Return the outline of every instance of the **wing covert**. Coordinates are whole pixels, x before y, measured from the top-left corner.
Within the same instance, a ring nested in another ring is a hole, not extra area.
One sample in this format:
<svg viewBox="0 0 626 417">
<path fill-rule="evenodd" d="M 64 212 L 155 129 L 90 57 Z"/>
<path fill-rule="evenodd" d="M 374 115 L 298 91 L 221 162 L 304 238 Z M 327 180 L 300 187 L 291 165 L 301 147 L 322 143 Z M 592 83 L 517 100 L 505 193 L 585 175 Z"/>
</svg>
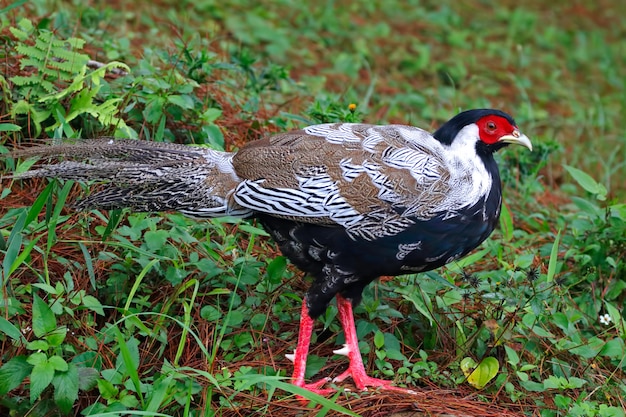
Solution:
<svg viewBox="0 0 626 417">
<path fill-rule="evenodd" d="M 439 156 L 440 144 L 429 134 L 421 129 L 405 126 L 379 126 L 359 124 L 328 124 L 311 126 L 300 131 L 277 135 L 244 147 L 232 158 L 235 171 L 242 180 L 233 195 L 236 202 L 246 208 L 279 217 L 310 223 L 344 226 L 352 237 L 370 240 L 399 233 L 417 221 L 433 216 L 447 192 L 449 175 L 445 161 Z"/>
</svg>

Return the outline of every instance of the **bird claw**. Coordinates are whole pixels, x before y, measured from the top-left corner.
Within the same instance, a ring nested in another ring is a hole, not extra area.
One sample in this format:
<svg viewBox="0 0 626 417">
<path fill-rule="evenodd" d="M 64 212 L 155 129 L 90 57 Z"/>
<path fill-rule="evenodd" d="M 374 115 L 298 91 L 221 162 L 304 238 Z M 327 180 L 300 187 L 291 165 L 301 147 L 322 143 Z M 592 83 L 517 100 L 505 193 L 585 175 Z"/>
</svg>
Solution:
<svg viewBox="0 0 626 417">
<path fill-rule="evenodd" d="M 296 352 L 295 349 L 293 354 L 285 354 L 285 358 L 287 359 L 293 363 L 295 363 L 295 358 Z"/>
<path fill-rule="evenodd" d="M 333 351 L 334 354 L 345 356 L 348 356 L 350 352 L 350 349 L 348 344 L 344 344 L 342 348 L 338 349 Z"/>
</svg>

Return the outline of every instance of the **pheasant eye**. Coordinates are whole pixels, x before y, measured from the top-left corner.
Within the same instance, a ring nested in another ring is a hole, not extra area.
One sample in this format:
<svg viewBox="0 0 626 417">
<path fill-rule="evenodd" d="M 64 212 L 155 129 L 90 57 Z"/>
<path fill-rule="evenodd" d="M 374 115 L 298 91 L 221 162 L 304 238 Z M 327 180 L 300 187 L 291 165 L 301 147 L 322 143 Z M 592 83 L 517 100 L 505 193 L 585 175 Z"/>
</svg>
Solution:
<svg viewBox="0 0 626 417">
<path fill-rule="evenodd" d="M 491 132 L 495 131 L 497 127 L 495 123 L 493 122 L 488 122 L 486 126 L 488 131 L 492 131 Z"/>
</svg>

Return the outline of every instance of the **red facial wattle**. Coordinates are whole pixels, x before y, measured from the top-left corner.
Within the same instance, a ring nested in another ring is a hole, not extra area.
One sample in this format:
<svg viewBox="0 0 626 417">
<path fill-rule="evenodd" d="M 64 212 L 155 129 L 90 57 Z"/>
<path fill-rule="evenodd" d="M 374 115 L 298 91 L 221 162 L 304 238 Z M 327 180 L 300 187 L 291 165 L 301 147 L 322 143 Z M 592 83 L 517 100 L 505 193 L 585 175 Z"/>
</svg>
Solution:
<svg viewBox="0 0 626 417">
<path fill-rule="evenodd" d="M 515 132 L 518 132 L 517 127 L 513 125 L 505 118 L 498 115 L 488 115 L 478 120 L 476 123 L 479 129 L 479 136 L 482 141 L 487 144 L 496 144 L 503 136 L 510 135 L 515 136 Z"/>
</svg>

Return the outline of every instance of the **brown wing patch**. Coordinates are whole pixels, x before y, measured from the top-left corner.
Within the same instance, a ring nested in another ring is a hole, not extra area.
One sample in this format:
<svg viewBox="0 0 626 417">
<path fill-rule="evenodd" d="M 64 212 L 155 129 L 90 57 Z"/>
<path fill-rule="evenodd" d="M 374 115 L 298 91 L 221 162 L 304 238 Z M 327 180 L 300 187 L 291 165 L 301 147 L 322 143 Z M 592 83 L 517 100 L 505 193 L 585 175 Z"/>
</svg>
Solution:
<svg viewBox="0 0 626 417">
<path fill-rule="evenodd" d="M 330 144 L 322 137 L 308 135 L 302 131 L 296 131 L 275 136 L 251 143 L 242 148 L 233 158 L 233 165 L 238 176 L 244 179 L 252 180 L 265 179 L 264 187 L 298 189 L 299 185 L 297 177 L 308 177 L 325 174 L 334 169 L 339 169 L 339 162 L 342 157 L 343 146 Z"/>
<path fill-rule="evenodd" d="M 357 211 L 364 214 L 381 207 L 382 203 L 378 196 L 379 189 L 373 185 L 370 178 L 364 173 L 362 173 L 350 182 L 342 178 L 338 178 L 338 186 L 341 194 L 345 201 L 353 207 Z"/>
</svg>

